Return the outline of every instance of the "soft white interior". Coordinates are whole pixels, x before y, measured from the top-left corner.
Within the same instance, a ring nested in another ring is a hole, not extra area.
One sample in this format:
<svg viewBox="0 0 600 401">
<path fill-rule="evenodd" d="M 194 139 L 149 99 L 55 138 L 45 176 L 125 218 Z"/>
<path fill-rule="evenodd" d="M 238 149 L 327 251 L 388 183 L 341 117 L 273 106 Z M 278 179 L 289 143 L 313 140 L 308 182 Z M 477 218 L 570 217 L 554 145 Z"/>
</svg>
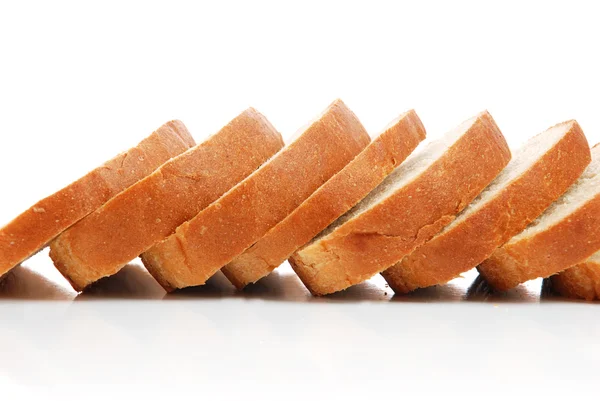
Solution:
<svg viewBox="0 0 600 401">
<path fill-rule="evenodd" d="M 477 116 L 464 122 L 443 136 L 430 142 L 421 145 L 401 164 L 377 187 L 366 197 L 354 207 L 335 221 L 317 236 L 312 240 L 315 241 L 331 233 L 338 227 L 368 210 L 376 205 L 384 199 L 392 195 L 395 191 L 411 182 L 424 172 L 437 160 L 461 137 L 465 134 L 468 129 L 475 122 Z"/>
<path fill-rule="evenodd" d="M 594 253 L 587 261 L 598 263 L 600 263 L 600 251 Z"/>
<path fill-rule="evenodd" d="M 509 163 L 493 181 L 475 199 L 475 200 L 462 211 L 453 222 L 444 228 L 441 233 L 451 230 L 456 226 L 483 207 L 492 200 L 516 179 L 526 172 L 529 169 L 553 147 L 559 142 L 570 129 L 573 123 L 571 122 L 555 126 L 529 139 L 526 143 L 513 153 L 513 157 Z"/>
<path fill-rule="evenodd" d="M 600 146 L 597 146 L 592 149 L 592 160 L 590 164 L 575 184 L 572 185 L 567 192 L 558 199 L 541 215 L 534 221 L 522 232 L 510 240 L 510 244 L 535 235 L 553 226 L 581 207 L 589 200 L 596 196 L 600 191 Z"/>
</svg>

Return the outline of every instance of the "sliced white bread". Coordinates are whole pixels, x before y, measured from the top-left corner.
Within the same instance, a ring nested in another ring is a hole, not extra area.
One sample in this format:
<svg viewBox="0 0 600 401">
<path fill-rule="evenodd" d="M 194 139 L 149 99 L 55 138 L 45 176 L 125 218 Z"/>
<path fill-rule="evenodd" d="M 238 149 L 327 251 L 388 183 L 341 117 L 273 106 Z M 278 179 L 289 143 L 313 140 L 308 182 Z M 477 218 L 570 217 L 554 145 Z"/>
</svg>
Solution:
<svg viewBox="0 0 600 401">
<path fill-rule="evenodd" d="M 360 154 L 316 191 L 288 216 L 251 247 L 226 265 L 222 270 L 226 277 L 239 289 L 264 277 L 290 257 L 296 250 L 309 241 L 362 199 L 378 185 L 410 154 L 425 137 L 425 130 L 417 114 L 412 110 L 403 114 L 389 124 Z"/>
<path fill-rule="evenodd" d="M 157 243 L 172 234 L 179 225 L 190 219 L 251 173 L 283 147 L 283 141 L 280 135 L 264 116 L 252 108 L 243 112 L 218 132 L 200 144 L 166 163 L 150 175 L 119 194 L 103 206 L 71 227 L 51 243 L 50 255 L 59 271 L 63 274 L 76 290 L 81 290 L 103 277 L 113 275 L 130 261 Z"/>
<path fill-rule="evenodd" d="M 41 200 L 0 229 L 0 277 L 9 270 L 35 254 L 65 230 L 101 206 L 115 195 L 148 175 L 165 162 L 194 146 L 195 142 L 181 121 L 171 121 L 162 126 L 134 147 L 110 160 L 81 178 L 55 193 Z"/>
<path fill-rule="evenodd" d="M 548 280 L 551 288 L 555 291 L 562 295 L 573 298 L 581 298 L 590 301 L 600 299 L 600 250 L 586 260 L 559 273 L 550 277 Z"/>
<path fill-rule="evenodd" d="M 478 266 L 478 270 L 491 286 L 498 290 L 507 290 L 532 279 L 550 276 L 584 261 L 600 249 L 600 146 L 596 145 L 592 150 L 592 161 L 574 185 L 523 231 L 499 248 L 486 260 Z"/>
<path fill-rule="evenodd" d="M 180 226 L 174 234 L 144 253 L 141 258 L 149 271 L 166 290 L 201 285 L 221 268 L 247 249 L 296 208 L 319 187 L 357 155 L 369 143 L 370 138 L 354 114 L 339 100 L 331 105 L 313 122 L 300 132 L 296 139 L 260 168 L 188 222 Z"/>
<path fill-rule="evenodd" d="M 576 181 L 591 160 L 589 146 L 582 130 L 575 121 L 569 121 L 557 125 L 532 138 L 513 154 L 512 160 L 493 182 L 447 226 L 437 235 L 382 274 L 395 293 L 405 293 L 415 289 L 445 283 L 476 266 L 490 256 L 494 250 L 520 232 Z"/>
<path fill-rule="evenodd" d="M 342 290 L 367 279 L 391 266 L 442 229 L 492 181 L 510 160 L 510 152 L 504 138 L 489 113 L 484 112 L 461 124 L 453 130 L 410 156 L 367 197 L 290 258 L 290 263 L 308 289 L 315 295 L 323 295 Z"/>
</svg>

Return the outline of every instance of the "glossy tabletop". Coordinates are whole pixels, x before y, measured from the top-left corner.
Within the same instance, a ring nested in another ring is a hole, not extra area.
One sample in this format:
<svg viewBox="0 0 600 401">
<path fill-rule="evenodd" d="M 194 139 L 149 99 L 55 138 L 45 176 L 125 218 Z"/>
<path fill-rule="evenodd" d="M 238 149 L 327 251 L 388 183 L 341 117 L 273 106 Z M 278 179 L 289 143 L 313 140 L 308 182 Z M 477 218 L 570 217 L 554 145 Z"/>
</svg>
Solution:
<svg viewBox="0 0 600 401">
<path fill-rule="evenodd" d="M 137 261 L 80 295 L 72 290 L 51 264 L 44 251 L 5 277 L 0 287 L 0 354 L 4 356 L 0 368 L 1 386 L 18 394 L 60 398 L 67 392 L 105 400 L 116 387 L 120 393 L 148 398 L 200 394 L 216 400 L 253 394 L 268 399 L 332 396 L 350 399 L 398 394 L 438 394 L 453 398 L 463 398 L 492 391 L 491 398 L 518 393 L 543 394 L 571 394 L 593 389 L 600 357 L 600 310 L 597 304 L 572 301 L 541 292 L 541 279 L 503 294 L 492 294 L 474 270 L 447 285 L 421 290 L 406 296 L 394 296 L 380 277 L 329 297 L 312 297 L 286 263 L 269 277 L 238 293 L 220 273 L 205 286 L 166 294 Z"/>
</svg>

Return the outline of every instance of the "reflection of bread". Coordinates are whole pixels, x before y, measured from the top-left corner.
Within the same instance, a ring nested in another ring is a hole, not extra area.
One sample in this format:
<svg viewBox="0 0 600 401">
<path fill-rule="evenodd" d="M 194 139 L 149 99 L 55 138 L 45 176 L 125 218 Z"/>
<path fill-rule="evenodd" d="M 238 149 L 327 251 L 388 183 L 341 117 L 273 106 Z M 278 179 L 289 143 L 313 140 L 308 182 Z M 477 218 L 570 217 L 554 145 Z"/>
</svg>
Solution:
<svg viewBox="0 0 600 401">
<path fill-rule="evenodd" d="M 550 276 L 584 261 L 600 249 L 600 146 L 596 145 L 592 150 L 592 161 L 574 185 L 548 208 L 544 213 L 523 231 L 494 252 L 491 257 L 479 265 L 479 271 L 494 288 L 501 290 L 506 290 L 531 279 Z"/>
<path fill-rule="evenodd" d="M 356 204 L 372 190 L 404 160 L 425 137 L 425 130 L 414 110 L 402 115 L 394 121 L 363 150 L 359 155 L 315 192 L 286 218 L 278 224 L 248 250 L 224 267 L 222 271 L 236 287 L 241 288 L 267 275 L 287 259 L 300 247 L 309 241 L 336 219 Z"/>
<path fill-rule="evenodd" d="M 162 126 L 132 149 L 119 155 L 56 193 L 40 201 L 0 229 L 0 275 L 33 255 L 66 229 L 102 205 L 115 195 L 151 173 L 158 167 L 169 159 L 182 153 L 195 144 L 183 123 L 176 121 L 172 121 Z"/>
<path fill-rule="evenodd" d="M 510 158 L 510 152 L 504 138 L 489 113 L 484 112 L 462 124 L 438 140 L 430 143 L 420 151 L 412 155 L 403 163 L 380 185 L 360 203 L 335 222 L 315 239 L 291 257 L 290 262 L 299 276 L 313 294 L 325 294 L 336 292 L 363 281 L 391 266 L 441 230 L 489 184 L 507 164 Z"/>
<path fill-rule="evenodd" d="M 581 128 L 574 120 L 556 126 L 532 138 L 514 154 L 512 160 L 502 172 L 457 218 L 436 236 L 392 267 L 382 273 L 392 289 L 397 293 L 411 291 L 417 288 L 446 283 L 460 274 L 476 266 L 492 254 L 495 249 L 520 232 L 576 181 L 590 161 L 589 146 Z"/>
<path fill-rule="evenodd" d="M 590 301 L 596 299 L 600 299 L 600 251 L 595 253 L 589 258 L 583 262 L 578 264 L 550 277 L 549 282 L 552 289 L 562 295 L 574 298 L 581 298 Z"/>
<path fill-rule="evenodd" d="M 191 218 L 256 169 L 279 150 L 284 145 L 281 136 L 260 113 L 252 109 L 248 109 L 215 134 L 201 144 L 170 160 L 150 175 L 119 194 L 103 206 L 76 224 L 61 235 L 52 243 L 50 255 L 61 272 L 72 284 L 79 291 L 103 277 L 114 274 L 130 261 L 157 243 L 173 233 L 178 226 Z"/>
<path fill-rule="evenodd" d="M 354 114 L 340 101 L 336 101 L 315 121 L 302 131 L 299 137 L 259 169 L 189 221 L 178 228 L 175 234 L 143 254 L 142 259 L 149 270 L 166 289 L 170 289 L 203 284 L 207 279 L 258 240 L 268 231 L 297 207 L 320 186 L 349 162 L 370 142 L 369 136 Z"/>
</svg>

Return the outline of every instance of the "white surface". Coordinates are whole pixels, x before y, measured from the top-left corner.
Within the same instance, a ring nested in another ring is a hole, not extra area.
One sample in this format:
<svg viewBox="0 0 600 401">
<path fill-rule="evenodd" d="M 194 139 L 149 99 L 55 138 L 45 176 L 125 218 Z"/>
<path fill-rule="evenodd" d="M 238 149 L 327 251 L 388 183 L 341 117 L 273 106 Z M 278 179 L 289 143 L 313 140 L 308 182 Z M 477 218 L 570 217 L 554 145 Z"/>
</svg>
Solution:
<svg viewBox="0 0 600 401">
<path fill-rule="evenodd" d="M 597 50 L 600 27 L 592 2 L 365 2 L 202 2 L 97 2 L 0 2 L 0 172 L 3 183 L 0 225 L 36 201 L 138 141 L 169 118 L 181 118 L 198 141 L 211 134 L 250 104 L 266 115 L 287 139 L 335 98 L 342 98 L 373 134 L 406 109 L 415 108 L 432 138 L 486 108 L 490 111 L 512 146 L 560 121 L 577 118 L 592 144 L 600 139 L 598 104 L 600 62 Z M 76 297 L 42 253 L 11 274 L 0 288 L 0 399 L 117 399 L 121 398 L 152 399 L 190 395 L 212 399 L 252 398 L 369 399 L 435 394 L 448 398 L 499 398 L 503 396 L 576 397 L 593 388 L 600 359 L 599 305 L 537 298 L 539 281 L 503 296 L 465 295 L 474 274 L 449 286 L 419 292 L 411 297 L 390 300 L 380 279 L 325 300 L 311 298 L 287 268 L 241 297 L 220 278 L 206 288 L 167 297 L 137 265 L 98 286 L 94 292 Z"/>
<path fill-rule="evenodd" d="M 409 296 L 393 297 L 380 278 L 327 298 L 312 298 L 288 266 L 239 295 L 221 274 L 204 287 L 167 295 L 136 262 L 112 278 L 104 280 L 88 293 L 76 295 L 41 254 L 13 272 L 0 289 L 0 313 L 2 317 L 0 375 L 11 389 L 21 388 L 63 400 L 65 392 L 104 399 L 116 392 L 148 399 L 191 394 L 227 400 L 237 396 L 266 399 L 365 398 L 434 394 L 453 399 L 512 397 L 516 394 L 534 396 L 583 395 L 596 388 L 597 364 L 600 359 L 598 305 L 539 296 L 539 280 L 502 295 L 490 295 L 472 284 L 474 271 L 446 286 L 423 290 Z"/>
</svg>

